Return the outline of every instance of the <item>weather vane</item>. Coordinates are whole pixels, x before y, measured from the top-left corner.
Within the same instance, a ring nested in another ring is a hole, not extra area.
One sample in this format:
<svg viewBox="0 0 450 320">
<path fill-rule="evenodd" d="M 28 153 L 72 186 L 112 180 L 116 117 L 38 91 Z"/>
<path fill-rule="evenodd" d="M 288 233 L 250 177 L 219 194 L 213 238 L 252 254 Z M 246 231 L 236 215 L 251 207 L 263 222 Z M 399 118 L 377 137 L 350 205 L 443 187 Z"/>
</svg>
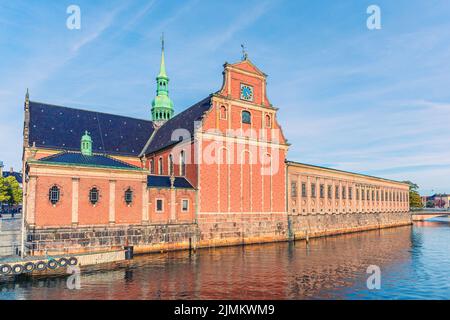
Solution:
<svg viewBox="0 0 450 320">
<path fill-rule="evenodd" d="M 242 59 L 243 61 L 248 59 L 248 55 L 245 48 L 244 44 L 241 44 L 242 52 Z"/>
<path fill-rule="evenodd" d="M 162 50 L 164 50 L 164 32 L 162 32 L 161 38 Z"/>
</svg>

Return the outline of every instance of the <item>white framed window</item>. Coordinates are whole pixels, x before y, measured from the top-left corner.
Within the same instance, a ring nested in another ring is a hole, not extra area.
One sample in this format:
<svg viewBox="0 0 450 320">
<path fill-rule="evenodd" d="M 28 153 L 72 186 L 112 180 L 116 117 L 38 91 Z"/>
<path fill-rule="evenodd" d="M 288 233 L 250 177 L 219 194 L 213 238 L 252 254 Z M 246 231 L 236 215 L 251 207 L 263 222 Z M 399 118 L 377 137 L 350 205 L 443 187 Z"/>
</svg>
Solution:
<svg viewBox="0 0 450 320">
<path fill-rule="evenodd" d="M 164 210 L 164 199 L 156 199 L 155 207 L 155 211 L 158 212 L 163 212 Z"/>
<path fill-rule="evenodd" d="M 182 212 L 185 212 L 189 211 L 189 200 L 187 199 L 182 199 Z"/>
<path fill-rule="evenodd" d="M 60 190 L 58 186 L 54 185 L 49 190 L 49 199 L 52 204 L 52 205 L 56 205 L 60 200 Z"/>
</svg>

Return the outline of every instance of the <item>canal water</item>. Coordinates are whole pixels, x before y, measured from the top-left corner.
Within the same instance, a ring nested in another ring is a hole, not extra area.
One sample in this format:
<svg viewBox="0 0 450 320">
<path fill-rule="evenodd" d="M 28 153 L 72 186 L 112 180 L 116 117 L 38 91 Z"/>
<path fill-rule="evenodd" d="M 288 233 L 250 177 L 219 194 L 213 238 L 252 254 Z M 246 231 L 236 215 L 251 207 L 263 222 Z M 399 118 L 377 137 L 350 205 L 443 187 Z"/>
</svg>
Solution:
<svg viewBox="0 0 450 320">
<path fill-rule="evenodd" d="M 33 279 L 0 280 L 0 299 L 216 299 L 450 299 L 450 218 L 437 218 L 430 221 L 416 223 L 412 226 L 393 228 L 310 240 L 309 245 L 302 241 L 294 243 L 281 243 L 199 250 L 195 253 L 179 252 L 138 256 L 129 265 L 80 273 L 80 289 L 68 289 L 67 284 L 68 275 Z M 373 273 L 367 274 L 368 266 L 378 266 L 380 271 L 380 289 L 368 289 L 367 280 Z"/>
</svg>

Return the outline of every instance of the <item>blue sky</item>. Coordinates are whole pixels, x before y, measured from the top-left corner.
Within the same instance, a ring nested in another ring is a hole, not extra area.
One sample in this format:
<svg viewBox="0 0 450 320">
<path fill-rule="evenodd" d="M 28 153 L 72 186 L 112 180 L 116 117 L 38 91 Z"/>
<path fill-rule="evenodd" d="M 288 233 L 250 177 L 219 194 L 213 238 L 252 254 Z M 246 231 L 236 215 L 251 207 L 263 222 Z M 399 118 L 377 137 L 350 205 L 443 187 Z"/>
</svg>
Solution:
<svg viewBox="0 0 450 320">
<path fill-rule="evenodd" d="M 382 0 L 236 1 L 189 0 L 185 1 L 110 1 L 19 1 L 0 0 L 0 159 L 8 166 L 20 167 L 22 147 L 23 105 L 25 91 L 28 86 L 32 100 L 150 119 L 150 104 L 155 92 L 155 77 L 158 71 L 161 32 L 165 33 L 167 70 L 170 77 L 171 96 L 178 112 L 221 87 L 223 62 L 237 62 L 241 57 L 240 44 L 245 43 L 251 60 L 268 75 L 268 94 L 272 104 L 280 109 L 278 118 L 290 143 L 289 159 L 400 180 L 411 180 L 419 184 L 423 193 L 450 192 L 450 7 L 447 0 Z M 381 8 L 382 30 L 368 30 L 366 8 L 374 3 Z M 81 30 L 70 30 L 66 27 L 67 7 L 76 3 L 81 9 Z"/>
</svg>

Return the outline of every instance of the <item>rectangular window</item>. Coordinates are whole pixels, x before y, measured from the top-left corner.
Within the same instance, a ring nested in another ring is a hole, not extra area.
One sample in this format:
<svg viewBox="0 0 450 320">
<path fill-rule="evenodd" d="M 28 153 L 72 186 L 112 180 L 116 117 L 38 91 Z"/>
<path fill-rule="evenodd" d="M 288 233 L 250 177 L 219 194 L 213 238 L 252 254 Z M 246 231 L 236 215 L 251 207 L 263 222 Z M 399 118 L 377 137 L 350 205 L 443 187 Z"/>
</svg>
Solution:
<svg viewBox="0 0 450 320">
<path fill-rule="evenodd" d="M 361 190 L 361 194 L 362 200 L 365 200 L 365 191 L 363 190 Z"/>
<path fill-rule="evenodd" d="M 307 195 L 306 187 L 306 183 L 302 183 L 302 197 L 306 197 Z"/>
<path fill-rule="evenodd" d="M 352 190 L 353 192 L 352 187 L 349 187 L 349 199 L 352 200 L 353 196 Z"/>
<path fill-rule="evenodd" d="M 320 187 L 320 198 L 324 198 L 325 196 L 325 188 L 324 184 L 321 184 Z"/>
<path fill-rule="evenodd" d="M 369 190 L 367 190 L 366 199 L 369 200 L 370 200 L 370 194 Z"/>
<path fill-rule="evenodd" d="M 343 186 L 342 191 L 342 199 L 346 199 L 346 188 L 347 187 Z"/>
<path fill-rule="evenodd" d="M 163 200 L 161 199 L 157 199 L 156 202 L 156 211 L 158 212 L 162 212 L 164 208 L 163 207 Z"/>
<path fill-rule="evenodd" d="M 360 190 L 358 189 L 356 189 L 356 200 L 358 200 L 359 202 L 360 198 Z"/>
<path fill-rule="evenodd" d="M 297 196 L 297 183 L 295 182 L 291 182 L 291 197 L 296 198 Z"/>
<path fill-rule="evenodd" d="M 374 201 L 375 197 L 375 191 L 373 190 L 372 189 L 371 200 Z"/>
<path fill-rule="evenodd" d="M 332 197 L 332 186 L 330 185 L 328 185 L 327 192 L 328 199 L 331 199 Z"/>
<path fill-rule="evenodd" d="M 315 198 L 316 196 L 316 187 L 315 183 L 312 183 L 311 186 L 311 196 Z"/>
<path fill-rule="evenodd" d="M 339 186 L 336 186 L 335 189 L 335 199 L 339 199 Z"/>
<path fill-rule="evenodd" d="M 182 210 L 183 212 L 187 212 L 189 209 L 189 200 L 187 199 L 183 199 L 182 202 Z"/>
<path fill-rule="evenodd" d="M 379 192 L 377 189 L 376 196 L 376 200 L 379 201 Z"/>
</svg>

